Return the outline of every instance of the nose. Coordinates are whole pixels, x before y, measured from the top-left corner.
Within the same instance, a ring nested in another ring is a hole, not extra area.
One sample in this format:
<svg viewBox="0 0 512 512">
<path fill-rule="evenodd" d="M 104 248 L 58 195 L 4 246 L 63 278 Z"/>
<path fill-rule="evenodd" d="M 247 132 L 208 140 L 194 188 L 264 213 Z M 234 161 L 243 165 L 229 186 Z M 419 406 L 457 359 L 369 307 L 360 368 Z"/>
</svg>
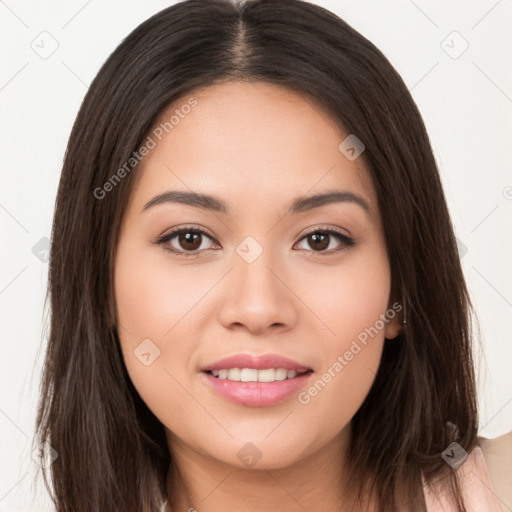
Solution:
<svg viewBox="0 0 512 512">
<path fill-rule="evenodd" d="M 219 313 L 219 320 L 227 329 L 244 328 L 255 334 L 265 333 L 270 329 L 286 330 L 292 327 L 298 319 L 297 303 L 300 302 L 291 289 L 287 273 L 281 270 L 281 266 L 276 266 L 264 252 L 259 258 L 250 264 L 237 256 L 234 261 L 234 267 L 230 273 L 223 289 L 222 303 Z"/>
</svg>

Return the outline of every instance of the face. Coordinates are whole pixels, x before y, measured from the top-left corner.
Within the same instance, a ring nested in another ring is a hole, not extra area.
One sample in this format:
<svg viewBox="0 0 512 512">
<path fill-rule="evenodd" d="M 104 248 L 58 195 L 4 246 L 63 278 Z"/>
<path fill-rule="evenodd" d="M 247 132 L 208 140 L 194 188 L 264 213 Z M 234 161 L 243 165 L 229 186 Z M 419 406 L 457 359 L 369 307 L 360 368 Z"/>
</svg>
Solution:
<svg viewBox="0 0 512 512">
<path fill-rule="evenodd" d="M 338 148 L 348 135 L 314 103 L 288 90 L 270 84 L 233 82 L 206 88 L 174 104 L 156 124 L 151 136 L 155 143 L 139 164 L 117 247 L 114 280 L 117 323 L 125 364 L 138 393 L 167 430 L 170 450 L 187 449 L 215 461 L 240 467 L 248 464 L 247 456 L 257 457 L 259 468 L 276 468 L 297 463 L 348 433 L 350 421 L 368 393 L 378 368 L 385 338 L 395 338 L 399 329 L 399 307 L 390 298 L 390 270 L 376 196 L 363 158 Z M 156 129 L 176 113 L 172 130 Z M 240 355 L 249 359 L 214 364 L 221 359 Z M 218 378 L 204 370 L 213 366 L 220 370 Z M 340 192 L 316 201 L 311 197 Z M 278 371 L 256 372 L 254 366 Z M 227 372 L 232 366 L 249 370 Z M 297 376 L 286 371 L 296 366 Z M 241 376 L 250 382 L 231 381 Z M 282 379 L 270 383 L 251 381 Z"/>
</svg>

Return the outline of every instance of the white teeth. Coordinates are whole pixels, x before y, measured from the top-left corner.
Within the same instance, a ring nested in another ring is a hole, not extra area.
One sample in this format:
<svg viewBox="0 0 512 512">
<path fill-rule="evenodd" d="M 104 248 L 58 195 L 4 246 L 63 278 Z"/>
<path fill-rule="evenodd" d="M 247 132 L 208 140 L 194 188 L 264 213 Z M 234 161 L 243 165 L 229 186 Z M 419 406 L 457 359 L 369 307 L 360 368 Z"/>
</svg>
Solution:
<svg viewBox="0 0 512 512">
<path fill-rule="evenodd" d="M 281 380 L 285 380 L 287 377 L 287 370 L 282 368 L 275 370 L 276 378 L 276 380 L 280 381 Z"/>
<path fill-rule="evenodd" d="M 233 368 L 229 369 L 212 370 L 212 374 L 217 378 L 225 380 L 247 382 L 268 382 L 281 381 L 287 379 L 294 378 L 298 373 L 294 370 L 288 370 L 283 368 L 271 369 L 263 369 L 261 370 L 249 368 Z"/>
<path fill-rule="evenodd" d="M 256 369 L 242 368 L 240 372 L 240 381 L 245 382 L 254 382 L 258 381 L 258 374 L 260 372 Z"/>
<path fill-rule="evenodd" d="M 241 370 L 238 368 L 232 368 L 228 370 L 227 379 L 234 381 L 240 381 L 241 375 Z"/>
<path fill-rule="evenodd" d="M 259 382 L 272 382 L 276 380 L 275 377 L 275 370 L 273 369 L 262 369 L 264 370 L 259 370 L 257 373 L 257 378 Z"/>
</svg>

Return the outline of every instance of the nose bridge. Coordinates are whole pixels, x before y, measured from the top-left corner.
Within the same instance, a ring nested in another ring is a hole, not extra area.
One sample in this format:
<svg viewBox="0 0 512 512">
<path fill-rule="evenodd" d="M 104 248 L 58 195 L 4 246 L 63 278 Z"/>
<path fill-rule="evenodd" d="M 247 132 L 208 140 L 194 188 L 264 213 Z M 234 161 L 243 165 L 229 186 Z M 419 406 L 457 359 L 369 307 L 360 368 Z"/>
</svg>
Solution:
<svg viewBox="0 0 512 512">
<path fill-rule="evenodd" d="M 276 278 L 275 269 L 281 267 L 276 260 L 275 253 L 266 243 L 265 247 L 257 240 L 253 237 L 249 236 L 244 239 L 236 248 L 237 258 L 235 258 L 235 273 L 237 282 L 234 287 L 238 290 L 238 299 L 243 301 L 250 302 L 255 301 L 258 303 L 263 298 L 269 307 L 272 302 L 277 302 L 282 295 L 283 290 L 279 289 L 284 285 Z"/>
<path fill-rule="evenodd" d="M 230 274 L 228 291 L 221 310 L 221 321 L 226 325 L 234 323 L 245 324 L 250 330 L 261 330 L 275 324 L 291 324 L 295 317 L 293 299 L 293 295 L 284 283 L 286 279 L 284 275 L 280 275 L 282 266 L 277 260 L 276 251 L 266 247 L 253 237 L 246 237 L 236 248 L 233 261 L 234 268 Z"/>
</svg>

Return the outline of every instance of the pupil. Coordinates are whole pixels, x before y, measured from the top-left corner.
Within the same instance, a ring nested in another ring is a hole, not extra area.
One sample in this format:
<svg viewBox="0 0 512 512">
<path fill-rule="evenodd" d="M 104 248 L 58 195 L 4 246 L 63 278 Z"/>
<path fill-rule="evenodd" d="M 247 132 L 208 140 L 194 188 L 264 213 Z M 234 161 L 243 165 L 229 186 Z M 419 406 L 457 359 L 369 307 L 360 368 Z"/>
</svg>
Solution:
<svg viewBox="0 0 512 512">
<path fill-rule="evenodd" d="M 201 246 L 200 241 L 200 237 L 202 236 L 198 233 L 193 233 L 187 232 L 189 233 L 182 233 L 179 238 L 180 243 L 182 243 L 183 241 L 184 248 L 189 249 L 196 249 Z"/>
<path fill-rule="evenodd" d="M 329 235 L 323 234 L 314 234 L 309 236 L 315 241 L 313 248 L 319 249 L 323 249 L 327 248 L 329 244 L 328 241 Z"/>
</svg>

